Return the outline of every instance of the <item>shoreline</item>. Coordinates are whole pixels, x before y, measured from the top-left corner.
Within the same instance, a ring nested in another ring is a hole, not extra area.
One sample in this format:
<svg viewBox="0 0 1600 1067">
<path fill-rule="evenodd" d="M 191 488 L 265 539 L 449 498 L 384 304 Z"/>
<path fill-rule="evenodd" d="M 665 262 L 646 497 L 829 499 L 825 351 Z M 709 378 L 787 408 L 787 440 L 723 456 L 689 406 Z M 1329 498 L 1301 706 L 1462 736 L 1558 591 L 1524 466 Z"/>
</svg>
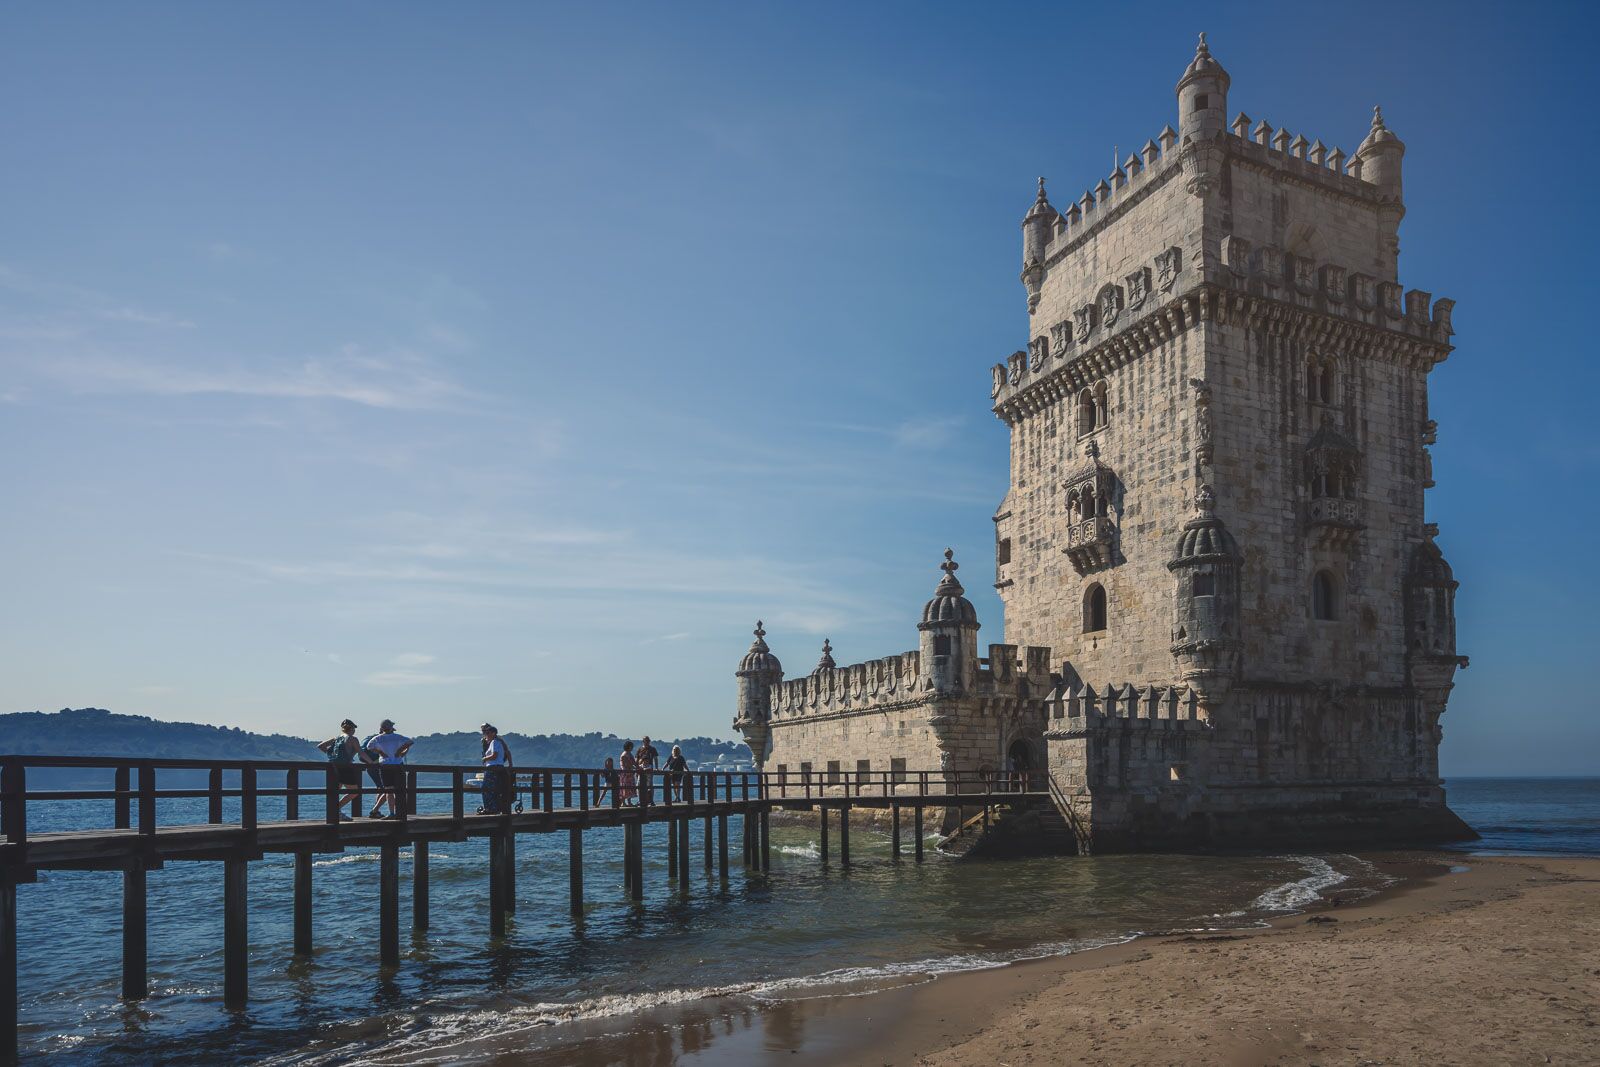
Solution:
<svg viewBox="0 0 1600 1067">
<path fill-rule="evenodd" d="M 1590 1063 L 1588 1046 L 1600 1037 L 1600 894 L 1600 857 L 1496 856 L 1437 851 L 1357 853 L 1395 881 L 1367 897 L 1345 902 L 1335 887 L 1322 902 L 1245 927 L 1145 934 L 1111 945 L 969 971 L 948 972 L 900 987 L 755 1003 L 724 996 L 654 1007 L 625 1016 L 565 1023 L 520 1049 L 455 1047 L 450 1056 L 490 1064 L 638 1065 L 691 1064 L 702 1067 L 767 1064 L 924 1065 L 1166 1064 L 1531 1062 Z M 1516 1013 L 1497 1011 L 1508 995 L 1523 1002 Z M 1545 990 L 1541 976 L 1551 967 L 1558 987 Z"/>
</svg>

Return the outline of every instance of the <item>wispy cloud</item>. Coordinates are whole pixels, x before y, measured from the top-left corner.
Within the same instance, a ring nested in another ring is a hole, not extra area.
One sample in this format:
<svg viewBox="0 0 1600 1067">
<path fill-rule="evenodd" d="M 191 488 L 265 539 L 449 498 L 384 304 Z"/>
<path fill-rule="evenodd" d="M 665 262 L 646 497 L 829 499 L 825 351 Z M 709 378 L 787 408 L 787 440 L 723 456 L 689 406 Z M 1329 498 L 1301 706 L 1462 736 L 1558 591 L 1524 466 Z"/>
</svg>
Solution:
<svg viewBox="0 0 1600 1067">
<path fill-rule="evenodd" d="M 391 658 L 389 668 L 370 673 L 361 680 L 364 685 L 383 687 L 400 687 L 448 685 L 477 680 L 479 676 L 443 674 L 419 669 L 435 662 L 436 656 L 424 653 L 404 653 Z"/>
<path fill-rule="evenodd" d="M 665 642 L 676 641 L 688 639 L 691 635 L 689 632 L 676 632 L 644 639 L 639 643 L 643 645 L 647 645 Z"/>
<path fill-rule="evenodd" d="M 373 355 L 352 344 L 332 358 L 311 358 L 264 369 L 242 367 L 192 366 L 107 356 L 66 356 L 46 362 L 40 371 L 73 391 L 85 393 L 134 393 L 170 396 L 227 395 L 268 399 L 341 401 L 379 409 L 416 410 L 458 405 L 471 395 L 418 354 L 405 351 Z"/>
</svg>

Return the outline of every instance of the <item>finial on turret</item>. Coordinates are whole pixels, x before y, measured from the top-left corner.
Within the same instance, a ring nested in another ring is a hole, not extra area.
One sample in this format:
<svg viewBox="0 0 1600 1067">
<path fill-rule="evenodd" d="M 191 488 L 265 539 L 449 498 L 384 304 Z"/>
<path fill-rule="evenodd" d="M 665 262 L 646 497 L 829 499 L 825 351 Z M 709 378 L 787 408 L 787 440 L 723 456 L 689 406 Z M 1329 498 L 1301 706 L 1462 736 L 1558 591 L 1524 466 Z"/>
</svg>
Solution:
<svg viewBox="0 0 1600 1067">
<path fill-rule="evenodd" d="M 1209 55 L 1205 31 L 1200 31 L 1198 35 L 1197 55 Z"/>
<path fill-rule="evenodd" d="M 833 669 L 837 666 L 832 655 L 832 648 L 829 640 L 825 638 L 823 643 L 821 656 L 816 669 L 818 671 Z"/>
<path fill-rule="evenodd" d="M 953 549 L 947 548 L 944 553 L 945 562 L 940 565 L 940 569 L 944 571 L 949 576 L 953 577 L 955 570 L 959 569 L 959 565 L 953 559 Z"/>
<path fill-rule="evenodd" d="M 758 638 L 764 638 L 766 632 L 763 627 L 763 620 L 758 619 L 755 627 L 754 634 Z"/>
<path fill-rule="evenodd" d="M 1372 129 L 1377 130 L 1386 128 L 1382 117 L 1381 106 L 1375 104 L 1373 111 Z"/>
</svg>

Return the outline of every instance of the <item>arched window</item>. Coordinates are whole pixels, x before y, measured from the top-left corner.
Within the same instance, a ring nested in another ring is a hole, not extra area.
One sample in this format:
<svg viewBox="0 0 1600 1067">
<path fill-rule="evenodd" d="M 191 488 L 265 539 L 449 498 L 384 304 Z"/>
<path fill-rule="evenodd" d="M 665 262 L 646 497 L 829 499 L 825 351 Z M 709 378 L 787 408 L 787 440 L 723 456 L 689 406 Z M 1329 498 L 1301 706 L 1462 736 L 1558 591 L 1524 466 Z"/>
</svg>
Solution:
<svg viewBox="0 0 1600 1067">
<path fill-rule="evenodd" d="M 1331 362 L 1323 365 L 1320 386 L 1321 402 L 1325 404 L 1333 404 L 1335 400 L 1336 379 L 1334 366 Z"/>
<path fill-rule="evenodd" d="M 1079 394 L 1077 409 L 1078 435 L 1088 434 L 1098 427 L 1097 417 L 1098 412 L 1092 393 L 1086 388 Z"/>
<path fill-rule="evenodd" d="M 1307 398 L 1310 403 L 1319 403 L 1322 399 L 1321 392 L 1322 378 L 1320 361 L 1313 359 L 1308 363 L 1307 372 Z"/>
<path fill-rule="evenodd" d="M 1099 382 L 1094 389 L 1094 403 L 1096 415 L 1096 426 L 1105 426 L 1108 420 L 1107 397 L 1107 385 L 1103 382 Z"/>
<path fill-rule="evenodd" d="M 1209 597 L 1215 595 L 1215 575 L 1208 572 L 1196 572 L 1193 578 L 1193 597 Z"/>
<path fill-rule="evenodd" d="M 1100 584 L 1096 583 L 1087 590 L 1084 598 L 1083 619 L 1083 631 L 1087 633 L 1107 630 L 1107 600 L 1105 590 Z"/>
<path fill-rule="evenodd" d="M 1337 607 L 1336 586 L 1332 575 L 1326 570 L 1320 570 L 1315 574 L 1312 584 L 1312 614 L 1314 619 L 1328 621 L 1337 620 Z"/>
</svg>

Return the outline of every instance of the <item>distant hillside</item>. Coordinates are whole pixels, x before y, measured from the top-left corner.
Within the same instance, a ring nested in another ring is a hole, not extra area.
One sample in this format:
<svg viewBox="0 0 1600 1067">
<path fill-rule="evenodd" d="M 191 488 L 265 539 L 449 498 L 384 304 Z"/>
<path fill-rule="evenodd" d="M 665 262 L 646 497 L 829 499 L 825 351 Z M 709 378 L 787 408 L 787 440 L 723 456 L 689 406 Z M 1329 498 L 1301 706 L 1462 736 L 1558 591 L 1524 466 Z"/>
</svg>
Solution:
<svg viewBox="0 0 1600 1067">
<path fill-rule="evenodd" d="M 141 716 L 118 714 L 102 709 L 85 708 L 48 713 L 32 712 L 0 714 L 0 754 L 111 756 L 197 759 L 323 760 L 314 740 L 191 723 L 164 722 Z M 624 738 L 596 731 L 584 734 L 504 734 L 517 766 L 599 767 L 607 756 L 617 757 Z M 480 766 L 481 743 L 475 731 L 419 735 L 410 757 L 416 763 Z M 673 743 L 681 745 L 688 760 L 704 763 L 750 759 L 750 752 L 742 742 L 694 737 L 671 741 L 655 740 L 664 758 Z M 55 788 L 71 785 L 100 785 L 103 774 L 30 771 L 29 782 Z"/>
</svg>

